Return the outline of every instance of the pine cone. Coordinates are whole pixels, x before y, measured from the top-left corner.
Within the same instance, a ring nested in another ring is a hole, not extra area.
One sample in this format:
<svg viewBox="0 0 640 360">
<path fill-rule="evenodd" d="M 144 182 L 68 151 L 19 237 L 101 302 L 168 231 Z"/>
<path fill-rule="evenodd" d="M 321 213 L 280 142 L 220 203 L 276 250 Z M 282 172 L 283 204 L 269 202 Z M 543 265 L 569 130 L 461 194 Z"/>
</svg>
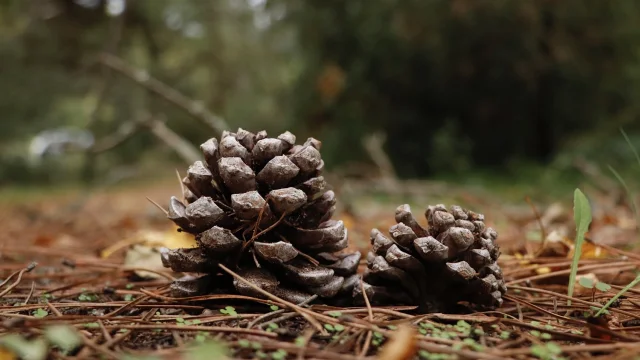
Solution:
<svg viewBox="0 0 640 360">
<path fill-rule="evenodd" d="M 496 262 L 500 254 L 499 248 L 495 243 L 498 234 L 494 229 L 485 227 L 483 215 L 453 205 L 448 211 L 444 205 L 429 206 L 425 214 L 429 225 L 428 229 L 423 228 L 412 215 L 409 205 L 402 205 L 396 209 L 395 217 L 397 224 L 390 228 L 391 240 L 376 229 L 371 230 L 372 251 L 367 254 L 367 268 L 363 277 L 365 290 L 371 302 L 378 305 L 391 304 L 418 305 L 422 312 L 456 312 L 459 303 L 466 302 L 472 309 L 495 309 L 502 304 L 502 296 L 506 291 L 501 269 Z M 353 289 L 356 302 L 362 302 L 362 291 L 359 286 Z"/>
<path fill-rule="evenodd" d="M 221 273 L 218 264 L 225 264 L 260 288 L 293 302 L 302 302 L 313 294 L 326 299 L 333 298 L 340 294 L 350 294 L 357 281 L 356 271 L 361 256 L 359 252 L 344 254 L 337 253 L 348 246 L 347 231 L 342 221 L 331 220 L 335 207 L 336 200 L 334 192 L 326 189 L 327 185 L 321 174 L 324 164 L 319 153 L 321 142 L 310 137 L 303 145 L 295 145 L 295 136 L 287 131 L 276 138 L 268 138 L 265 131 L 254 134 L 240 128 L 236 133 L 224 132 L 219 143 L 215 137 L 200 145 L 205 161 L 196 161 L 188 170 L 187 175 L 182 181 L 185 186 L 183 197 L 186 204 L 175 197 L 171 197 L 168 217 L 184 231 L 194 234 L 199 247 L 186 249 L 162 250 L 161 255 L 164 266 L 178 272 L 203 273 L 203 277 L 175 282 L 172 287 L 175 295 L 195 295 L 234 288 L 242 295 L 261 296 L 256 290 Z"/>
</svg>

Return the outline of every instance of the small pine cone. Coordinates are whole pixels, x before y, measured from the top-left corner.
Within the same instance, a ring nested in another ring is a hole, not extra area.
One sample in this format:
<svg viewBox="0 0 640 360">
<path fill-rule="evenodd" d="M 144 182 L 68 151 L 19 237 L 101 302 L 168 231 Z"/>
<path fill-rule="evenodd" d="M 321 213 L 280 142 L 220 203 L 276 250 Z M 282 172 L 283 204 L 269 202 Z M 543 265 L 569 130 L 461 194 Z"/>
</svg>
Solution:
<svg viewBox="0 0 640 360">
<path fill-rule="evenodd" d="M 334 192 L 329 190 L 321 173 L 324 164 L 319 151 L 322 143 L 310 137 L 303 145 L 295 145 L 295 135 L 288 132 L 270 139 L 265 131 L 254 134 L 240 128 L 236 133 L 224 132 L 220 140 L 213 138 L 200 145 L 205 161 L 196 161 L 188 170 L 183 182 L 185 188 L 182 201 L 175 197 L 170 200 L 168 217 L 184 231 L 195 235 L 198 248 L 162 250 L 161 257 L 164 265 L 177 272 L 202 273 L 203 277 L 176 282 L 172 288 L 175 295 L 197 295 L 233 288 L 242 295 L 261 296 L 256 290 L 223 274 L 217 264 L 223 264 L 233 269 L 256 286 L 292 302 L 301 302 L 314 294 L 322 298 L 329 299 L 351 294 L 357 278 L 356 272 L 361 256 L 359 252 L 343 254 L 339 252 L 348 246 L 347 231 L 342 221 L 331 220 L 335 208 L 336 200 Z"/>
<path fill-rule="evenodd" d="M 506 291 L 501 269 L 496 262 L 500 254 L 499 247 L 495 243 L 498 233 L 493 229 L 485 226 L 483 215 L 455 206 L 448 209 L 443 205 L 429 206 L 425 213 L 429 227 L 424 229 L 416 220 L 407 204 L 398 207 L 395 214 L 396 224 L 389 229 L 390 238 L 381 233 L 378 229 L 373 229 L 371 233 L 372 250 L 367 254 L 367 268 L 363 276 L 365 292 L 372 303 L 377 305 L 394 304 L 418 305 L 423 312 L 448 312 L 455 311 L 459 303 L 465 302 L 471 307 L 477 309 L 495 309 L 503 303 L 502 296 Z M 362 290 L 360 286 L 355 286 L 354 291 L 355 302 L 363 302 Z"/>
</svg>

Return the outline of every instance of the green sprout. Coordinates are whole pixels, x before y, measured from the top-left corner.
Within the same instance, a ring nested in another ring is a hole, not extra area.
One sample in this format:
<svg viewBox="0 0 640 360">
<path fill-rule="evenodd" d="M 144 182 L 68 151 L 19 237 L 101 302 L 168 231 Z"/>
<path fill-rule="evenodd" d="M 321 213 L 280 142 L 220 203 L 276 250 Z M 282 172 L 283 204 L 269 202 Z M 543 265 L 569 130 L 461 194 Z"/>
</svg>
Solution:
<svg viewBox="0 0 640 360">
<path fill-rule="evenodd" d="M 39 308 L 33 312 L 33 316 L 36 318 L 43 318 L 49 315 L 48 311 L 45 310 L 41 308 Z"/>
<path fill-rule="evenodd" d="M 574 289 L 580 257 L 582 253 L 582 246 L 584 242 L 585 235 L 589 228 L 592 219 L 591 208 L 587 199 L 580 189 L 576 189 L 574 193 L 574 218 L 576 226 L 576 235 L 574 253 L 571 265 L 568 290 L 568 296 L 572 297 Z M 567 300 L 567 305 L 571 306 L 571 300 Z"/>
<path fill-rule="evenodd" d="M 238 315 L 234 307 L 230 306 L 227 306 L 223 309 L 219 309 L 220 313 L 231 316 L 238 316 Z"/>
<path fill-rule="evenodd" d="M 284 360 L 288 355 L 288 354 L 285 350 L 281 349 L 278 349 L 278 350 L 272 353 L 271 352 L 271 357 L 275 360 Z"/>
</svg>

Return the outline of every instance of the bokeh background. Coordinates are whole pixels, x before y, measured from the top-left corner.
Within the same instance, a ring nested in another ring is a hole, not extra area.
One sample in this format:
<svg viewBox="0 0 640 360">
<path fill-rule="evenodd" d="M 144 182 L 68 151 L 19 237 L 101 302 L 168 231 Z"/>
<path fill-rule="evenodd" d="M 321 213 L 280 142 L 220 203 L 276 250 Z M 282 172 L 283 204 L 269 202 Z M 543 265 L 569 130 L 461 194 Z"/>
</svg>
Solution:
<svg viewBox="0 0 640 360">
<path fill-rule="evenodd" d="M 640 14 L 639 1 L 517 0 L 346 0 L 1 0 L 0 13 L 0 185 L 35 186 L 81 184 L 95 185 L 132 179 L 174 176 L 173 169 L 193 155 L 187 144 L 198 145 L 222 128 L 295 132 L 301 140 L 311 135 L 323 141 L 323 155 L 330 171 L 345 177 L 372 178 L 382 175 L 403 178 L 441 179 L 484 186 L 523 184 L 546 190 L 574 186 L 585 174 L 612 178 L 606 167 L 610 165 L 633 180 L 638 174 L 633 153 L 618 130 L 623 126 L 633 144 L 640 144 Z"/>
</svg>

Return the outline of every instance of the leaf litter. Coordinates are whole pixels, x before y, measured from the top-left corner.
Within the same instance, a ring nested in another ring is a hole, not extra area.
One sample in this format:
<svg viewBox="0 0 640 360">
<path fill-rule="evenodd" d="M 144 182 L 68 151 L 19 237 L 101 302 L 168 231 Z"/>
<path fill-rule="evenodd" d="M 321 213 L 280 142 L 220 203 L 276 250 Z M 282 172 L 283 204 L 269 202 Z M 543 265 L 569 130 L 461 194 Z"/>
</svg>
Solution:
<svg viewBox="0 0 640 360">
<path fill-rule="evenodd" d="M 166 234 L 168 244 L 185 243 L 162 218 L 143 206 L 127 192 L 98 196 L 83 205 L 82 216 L 77 216 L 77 210 L 62 202 L 0 209 L 0 219 L 6 219 L 6 234 L 0 246 L 0 355 L 3 359 L 86 358 L 124 359 L 207 358 L 286 359 L 354 359 L 374 356 L 384 359 L 453 359 L 458 358 L 503 359 L 633 358 L 640 349 L 640 295 L 638 271 L 640 260 L 635 247 L 592 240 L 606 226 L 635 228 L 633 211 L 587 189 L 590 203 L 576 193 L 577 223 L 569 206 L 538 207 L 542 213 L 517 221 L 501 216 L 500 205 L 470 204 L 492 214 L 501 235 L 502 256 L 500 260 L 508 288 L 503 306 L 495 311 L 464 314 L 418 314 L 415 308 L 403 306 L 341 308 L 316 303 L 295 305 L 273 296 L 268 300 L 228 294 L 216 294 L 186 298 L 167 297 L 167 285 L 179 275 L 144 262 L 126 261 L 128 252 L 140 245 L 152 250 L 163 244 L 161 234 Z M 361 229 L 386 226 L 388 206 L 384 205 L 377 213 L 368 208 L 365 217 L 355 211 L 343 212 L 341 216 L 361 233 Z M 630 234 L 625 244 L 636 243 L 637 233 Z M 363 242 L 354 244 L 363 252 L 367 249 Z M 522 213 L 531 208 L 523 200 Z M 538 237 L 526 234 L 538 230 Z M 584 242 L 573 241 L 584 235 Z"/>
</svg>

